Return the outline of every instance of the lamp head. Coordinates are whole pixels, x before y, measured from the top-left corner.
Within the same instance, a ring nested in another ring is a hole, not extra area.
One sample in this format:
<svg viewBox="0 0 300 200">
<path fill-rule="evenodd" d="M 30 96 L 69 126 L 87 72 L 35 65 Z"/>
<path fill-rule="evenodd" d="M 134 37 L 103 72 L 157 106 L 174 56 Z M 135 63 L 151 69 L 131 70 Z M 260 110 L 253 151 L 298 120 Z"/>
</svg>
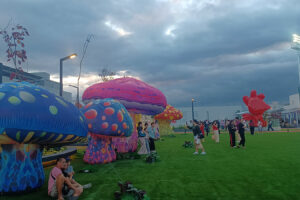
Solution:
<svg viewBox="0 0 300 200">
<path fill-rule="evenodd" d="M 75 53 L 73 54 L 72 54 L 68 57 L 71 59 L 73 59 L 77 57 L 77 54 Z"/>
</svg>

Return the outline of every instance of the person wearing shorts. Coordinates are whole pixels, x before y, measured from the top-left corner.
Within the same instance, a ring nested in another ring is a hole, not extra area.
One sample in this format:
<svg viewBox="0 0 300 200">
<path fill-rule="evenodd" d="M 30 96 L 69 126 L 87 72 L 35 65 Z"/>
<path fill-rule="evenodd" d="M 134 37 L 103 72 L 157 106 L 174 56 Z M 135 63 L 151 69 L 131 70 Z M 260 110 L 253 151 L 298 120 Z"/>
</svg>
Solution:
<svg viewBox="0 0 300 200">
<path fill-rule="evenodd" d="M 194 138 L 195 150 L 194 154 L 196 155 L 199 154 L 199 149 L 201 149 L 201 154 L 206 154 L 205 150 L 201 142 L 200 137 L 201 139 L 201 134 L 202 134 L 199 126 L 197 120 L 194 120 L 193 122 L 193 126 L 191 127 L 188 126 L 188 128 L 192 129 L 193 131 Z"/>
<path fill-rule="evenodd" d="M 58 158 L 57 161 L 56 165 L 51 171 L 49 176 L 48 185 L 48 195 L 53 198 L 57 198 L 59 200 L 64 200 L 64 197 L 71 197 L 72 200 L 76 200 L 80 196 L 83 191 L 82 187 L 76 187 L 75 185 L 71 184 L 63 174 L 63 170 L 65 169 L 66 165 L 66 159 L 64 158 Z"/>
</svg>

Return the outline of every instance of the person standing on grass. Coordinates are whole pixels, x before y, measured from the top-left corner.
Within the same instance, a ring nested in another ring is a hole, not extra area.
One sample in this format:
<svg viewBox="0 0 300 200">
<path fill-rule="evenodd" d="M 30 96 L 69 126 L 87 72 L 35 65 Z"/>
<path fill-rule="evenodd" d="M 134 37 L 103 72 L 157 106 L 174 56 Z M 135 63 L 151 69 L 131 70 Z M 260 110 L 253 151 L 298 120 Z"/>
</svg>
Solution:
<svg viewBox="0 0 300 200">
<path fill-rule="evenodd" d="M 258 129 L 261 134 L 262 132 L 262 123 L 259 119 L 258 124 Z"/>
<path fill-rule="evenodd" d="M 148 128 L 148 124 L 149 123 L 145 122 L 144 127 L 144 133 L 146 136 L 145 137 L 145 141 L 148 154 L 150 154 L 150 146 L 149 135 Z"/>
<path fill-rule="evenodd" d="M 159 126 L 159 124 L 157 120 L 155 122 L 155 138 L 156 140 L 160 140 Z"/>
<path fill-rule="evenodd" d="M 212 126 L 213 132 L 213 137 L 212 135 L 213 141 L 214 139 L 216 143 L 219 143 L 219 132 L 218 125 L 216 121 L 214 121 Z"/>
<path fill-rule="evenodd" d="M 203 136 L 202 142 L 205 142 L 205 135 L 204 126 L 204 122 L 200 121 L 200 129 Z"/>
<path fill-rule="evenodd" d="M 206 154 L 205 150 L 202 144 L 200 139 L 201 135 L 201 131 L 199 126 L 197 120 L 195 120 L 193 121 L 193 125 L 192 127 L 188 126 L 186 126 L 190 129 L 192 129 L 194 137 L 195 150 L 194 154 L 196 155 L 199 154 L 199 150 L 200 148 L 202 152 L 201 153 L 202 155 Z"/>
<path fill-rule="evenodd" d="M 274 130 L 272 127 L 272 122 L 273 121 L 269 120 L 268 125 L 268 131 L 271 129 L 273 132 Z"/>
<path fill-rule="evenodd" d="M 156 152 L 155 145 L 155 141 L 154 143 L 155 139 L 155 130 L 156 132 L 155 124 L 156 123 L 152 122 L 150 127 L 148 128 L 149 140 L 150 152 Z"/>
<path fill-rule="evenodd" d="M 255 124 L 254 123 L 251 119 L 249 123 L 250 131 L 251 135 L 254 135 L 255 128 Z"/>
<path fill-rule="evenodd" d="M 232 120 L 229 122 L 228 129 L 230 137 L 230 146 L 234 148 L 236 147 L 235 135 L 236 129 L 235 122 L 236 121 Z"/>
<path fill-rule="evenodd" d="M 139 122 L 137 127 L 138 139 L 140 144 L 140 148 L 138 152 L 139 155 L 142 155 L 149 154 L 147 147 L 147 144 L 145 143 L 149 143 L 148 142 L 146 138 L 146 135 L 143 130 L 143 127 L 142 122 Z"/>
<path fill-rule="evenodd" d="M 209 135 L 210 129 L 210 125 L 208 120 L 206 120 L 205 123 L 205 128 L 207 136 Z"/>
<path fill-rule="evenodd" d="M 244 149 L 245 145 L 245 121 L 243 120 L 241 120 L 238 127 L 239 134 L 241 139 L 239 143 L 238 147 L 239 149 L 241 145 Z"/>
<path fill-rule="evenodd" d="M 238 129 L 240 121 L 239 118 L 236 118 L 235 121 L 235 125 L 236 129 L 235 138 L 238 143 L 239 143 L 241 139 L 239 133 L 238 134 Z"/>
</svg>

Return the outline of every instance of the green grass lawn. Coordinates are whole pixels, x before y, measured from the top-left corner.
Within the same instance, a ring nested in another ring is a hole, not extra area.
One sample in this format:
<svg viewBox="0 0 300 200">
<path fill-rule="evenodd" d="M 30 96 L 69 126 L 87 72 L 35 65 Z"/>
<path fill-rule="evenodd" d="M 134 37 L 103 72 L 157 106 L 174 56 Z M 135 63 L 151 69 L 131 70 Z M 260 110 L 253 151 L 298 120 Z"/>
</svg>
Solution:
<svg viewBox="0 0 300 200">
<path fill-rule="evenodd" d="M 87 200 L 92 199 L 114 199 L 113 193 L 119 189 L 117 185 L 118 181 L 131 181 L 137 188 L 146 190 L 147 194 L 152 200 L 159 199 L 178 199 L 182 200 L 189 199 L 195 199 L 199 200 L 203 199 L 212 200 L 223 199 L 233 200 L 235 199 L 260 200 L 273 199 L 271 200 L 296 199 L 300 199 L 300 133 L 289 133 L 275 133 L 257 134 L 253 136 L 246 134 L 246 149 L 233 149 L 229 147 L 229 138 L 228 133 L 221 134 L 220 140 L 221 144 L 215 144 L 209 136 L 204 144 L 207 155 L 193 155 L 194 149 L 181 147 L 183 143 L 188 140 L 192 141 L 192 134 L 183 135 L 185 134 L 178 135 L 174 138 L 165 137 L 163 141 L 156 142 L 157 150 L 160 157 L 160 161 L 152 164 L 145 163 L 143 159 L 137 160 L 124 160 L 104 165 L 97 165 L 91 166 L 83 163 L 82 158 L 83 154 L 78 153 L 78 159 L 71 161 L 75 171 L 84 168 L 91 168 L 97 171 L 90 174 L 76 174 L 76 178 L 80 183 L 85 184 L 91 182 L 93 187 L 84 191 L 81 199 Z M 21 196 L 0 197 L 1 200 L 25 199 L 29 200 L 42 199 L 51 199 L 47 197 L 47 189 L 48 175 L 51 168 L 45 169 L 46 177 L 45 183 L 39 191 Z"/>
</svg>

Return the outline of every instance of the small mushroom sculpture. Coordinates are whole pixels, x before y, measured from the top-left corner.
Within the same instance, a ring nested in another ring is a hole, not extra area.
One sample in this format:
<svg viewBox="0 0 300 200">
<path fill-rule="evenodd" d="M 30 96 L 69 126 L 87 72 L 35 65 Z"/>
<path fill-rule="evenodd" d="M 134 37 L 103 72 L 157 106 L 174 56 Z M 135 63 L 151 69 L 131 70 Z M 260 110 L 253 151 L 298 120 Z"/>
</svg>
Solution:
<svg viewBox="0 0 300 200">
<path fill-rule="evenodd" d="M 136 128 L 137 123 L 141 120 L 141 114 L 148 115 L 155 115 L 161 113 L 165 108 L 167 104 L 166 99 L 163 93 L 159 90 L 151 86 L 146 83 L 131 77 L 125 77 L 112 80 L 105 82 L 95 84 L 86 89 L 83 94 L 82 98 L 85 103 L 87 103 L 90 101 L 98 99 L 111 98 L 117 100 L 126 107 L 134 121 L 134 129 L 131 137 L 126 138 L 114 137 L 113 142 L 118 152 L 124 153 L 129 152 L 134 152 L 137 148 L 137 143 L 138 139 L 137 135 Z"/>
<path fill-rule="evenodd" d="M 24 82 L 6 83 L 0 85 L 0 193 L 12 193 L 32 190 L 41 186 L 44 182 L 45 177 L 42 162 L 42 151 L 44 145 L 61 146 L 68 143 L 73 143 L 77 141 L 81 138 L 87 136 L 87 126 L 84 115 L 72 104 L 40 87 Z"/>
<path fill-rule="evenodd" d="M 84 114 L 86 118 L 88 125 L 89 134 L 90 138 L 88 144 L 84 157 L 84 161 L 90 164 L 97 164 L 108 163 L 116 160 L 116 154 L 114 149 L 112 145 L 112 137 L 116 136 L 121 137 L 129 137 L 132 133 L 133 127 L 133 123 L 131 118 L 128 112 L 124 106 L 117 101 L 112 99 L 107 98 L 102 100 L 96 100 L 88 104 L 83 108 L 81 110 Z"/>
<path fill-rule="evenodd" d="M 180 120 L 183 117 L 182 112 L 170 105 L 167 105 L 166 109 L 161 113 L 155 116 L 154 118 L 157 120 L 158 120 L 160 131 L 160 135 L 168 135 L 173 133 L 173 131 L 170 125 L 171 122 L 176 120 Z"/>
</svg>

